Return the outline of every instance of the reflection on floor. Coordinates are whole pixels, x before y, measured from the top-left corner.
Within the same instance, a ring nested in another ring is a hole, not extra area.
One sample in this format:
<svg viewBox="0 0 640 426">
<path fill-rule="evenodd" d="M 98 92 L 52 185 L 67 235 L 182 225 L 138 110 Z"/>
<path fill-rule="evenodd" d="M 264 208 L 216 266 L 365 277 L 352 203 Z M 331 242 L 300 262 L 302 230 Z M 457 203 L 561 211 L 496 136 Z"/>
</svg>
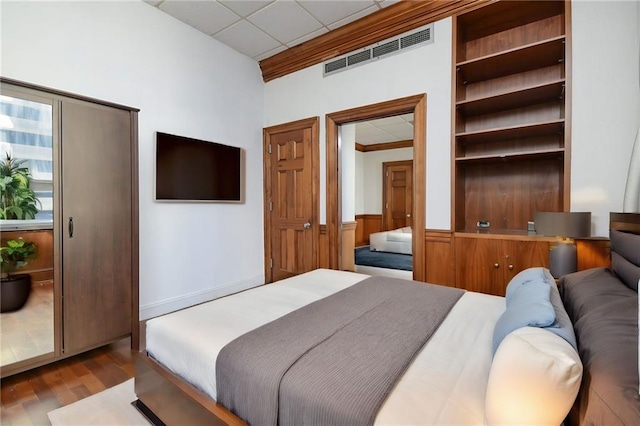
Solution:
<svg viewBox="0 0 640 426">
<path fill-rule="evenodd" d="M 34 284 L 26 305 L 18 311 L 0 314 L 0 334 L 1 350 L 0 365 L 5 365 L 54 351 L 53 296 L 53 281 Z"/>
</svg>

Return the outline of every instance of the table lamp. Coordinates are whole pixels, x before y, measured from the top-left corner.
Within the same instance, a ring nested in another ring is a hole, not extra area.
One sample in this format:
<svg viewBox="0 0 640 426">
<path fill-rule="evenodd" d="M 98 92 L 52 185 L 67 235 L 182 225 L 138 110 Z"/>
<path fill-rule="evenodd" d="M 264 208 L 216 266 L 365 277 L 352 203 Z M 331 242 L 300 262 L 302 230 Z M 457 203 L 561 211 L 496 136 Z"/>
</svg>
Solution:
<svg viewBox="0 0 640 426">
<path fill-rule="evenodd" d="M 564 275 L 577 271 L 577 251 L 573 238 L 589 238 L 591 235 L 591 212 L 536 212 L 534 216 L 536 235 L 553 236 L 557 237 L 557 242 L 550 245 L 549 262 L 549 269 L 554 278 L 558 278 Z"/>
</svg>

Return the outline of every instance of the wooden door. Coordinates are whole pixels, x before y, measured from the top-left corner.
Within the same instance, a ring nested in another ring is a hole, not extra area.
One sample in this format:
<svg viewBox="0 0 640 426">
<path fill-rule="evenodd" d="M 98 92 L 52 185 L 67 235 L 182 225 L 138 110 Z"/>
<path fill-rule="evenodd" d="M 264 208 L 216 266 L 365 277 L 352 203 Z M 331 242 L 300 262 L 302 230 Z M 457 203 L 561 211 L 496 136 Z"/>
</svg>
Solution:
<svg viewBox="0 0 640 426">
<path fill-rule="evenodd" d="M 265 226 L 266 281 L 271 282 L 309 271 L 317 268 L 318 222 L 318 198 L 317 151 L 318 147 L 317 118 L 272 127 L 265 129 L 265 197 L 266 203 Z"/>
<path fill-rule="evenodd" d="M 383 163 L 383 218 L 384 230 L 391 230 L 401 228 L 407 226 L 412 226 L 413 188 L 413 161 L 409 160 L 407 161 L 387 162 Z"/>
<path fill-rule="evenodd" d="M 61 108 L 62 192 L 62 250 L 64 351 L 68 353 L 99 345 L 132 333 L 132 210 L 131 117 L 128 111 L 76 101 L 64 101 Z"/>
</svg>

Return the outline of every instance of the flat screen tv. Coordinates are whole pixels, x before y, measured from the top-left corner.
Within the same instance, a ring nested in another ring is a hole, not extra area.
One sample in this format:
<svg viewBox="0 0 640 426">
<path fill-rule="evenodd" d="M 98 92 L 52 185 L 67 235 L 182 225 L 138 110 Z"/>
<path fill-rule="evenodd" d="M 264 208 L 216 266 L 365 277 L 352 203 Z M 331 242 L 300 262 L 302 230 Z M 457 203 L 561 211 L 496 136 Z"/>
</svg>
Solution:
<svg viewBox="0 0 640 426">
<path fill-rule="evenodd" d="M 155 182 L 156 200 L 161 201 L 229 202 L 242 202 L 242 181 L 241 148 L 211 142 L 157 132 L 156 143 L 156 177 Z"/>
</svg>

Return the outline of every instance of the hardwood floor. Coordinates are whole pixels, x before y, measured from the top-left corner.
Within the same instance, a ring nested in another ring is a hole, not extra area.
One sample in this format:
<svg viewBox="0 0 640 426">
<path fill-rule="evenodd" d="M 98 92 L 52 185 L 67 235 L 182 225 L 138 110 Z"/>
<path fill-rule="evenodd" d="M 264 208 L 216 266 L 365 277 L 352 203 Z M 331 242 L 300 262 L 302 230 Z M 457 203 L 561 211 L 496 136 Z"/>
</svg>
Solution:
<svg viewBox="0 0 640 426">
<path fill-rule="evenodd" d="M 119 342 L 42 367 L 2 379 L 1 388 L 1 398 L 0 421 L 1 425 L 50 425 L 47 415 L 48 412 L 121 383 L 134 376 L 132 352 L 130 348 L 130 339 L 124 339 Z"/>
</svg>

